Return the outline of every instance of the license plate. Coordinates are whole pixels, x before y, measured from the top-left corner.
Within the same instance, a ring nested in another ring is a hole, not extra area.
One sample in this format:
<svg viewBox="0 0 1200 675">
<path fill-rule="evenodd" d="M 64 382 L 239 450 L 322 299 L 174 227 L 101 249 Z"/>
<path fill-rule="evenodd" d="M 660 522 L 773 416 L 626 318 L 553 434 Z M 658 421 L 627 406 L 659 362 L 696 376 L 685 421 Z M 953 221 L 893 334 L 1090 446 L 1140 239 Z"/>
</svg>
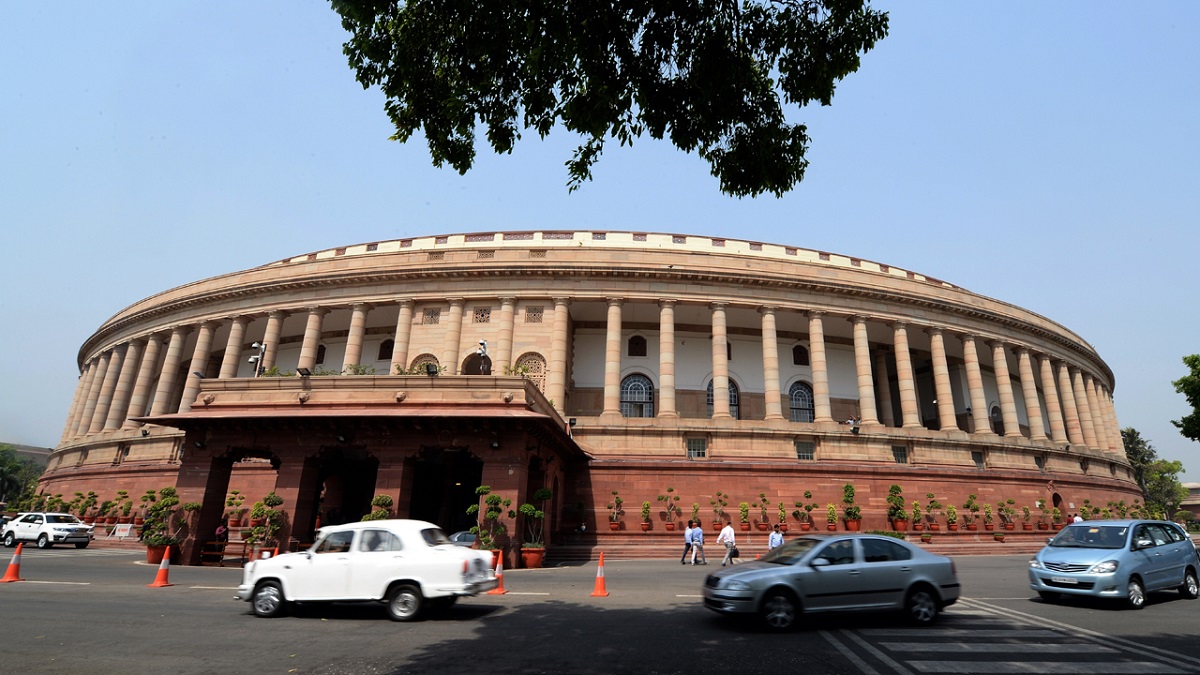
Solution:
<svg viewBox="0 0 1200 675">
<path fill-rule="evenodd" d="M 1079 582 L 1075 579 L 1066 577 L 1054 576 L 1050 580 L 1055 583 L 1066 584 L 1076 584 Z"/>
</svg>

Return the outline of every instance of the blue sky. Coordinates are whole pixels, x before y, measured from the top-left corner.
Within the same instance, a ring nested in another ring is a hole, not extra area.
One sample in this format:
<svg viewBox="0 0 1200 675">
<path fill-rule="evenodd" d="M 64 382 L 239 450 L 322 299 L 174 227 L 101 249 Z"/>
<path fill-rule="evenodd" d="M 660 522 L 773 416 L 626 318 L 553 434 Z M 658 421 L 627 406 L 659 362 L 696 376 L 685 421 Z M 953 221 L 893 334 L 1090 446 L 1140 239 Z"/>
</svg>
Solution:
<svg viewBox="0 0 1200 675">
<path fill-rule="evenodd" d="M 1200 481 L 1200 446 L 1180 436 L 1170 422 L 1190 412 L 1170 383 L 1185 373 L 1180 357 L 1200 351 L 1197 205 L 1200 200 L 1200 44 L 1194 38 L 1200 5 L 1192 2 L 889 2 L 891 33 L 838 88 L 832 106 L 796 111 L 812 136 L 807 179 L 784 198 L 735 199 L 721 195 L 703 160 L 645 138 L 630 148 L 608 147 L 591 183 L 568 195 L 565 168 L 575 141 L 562 132 L 541 143 L 531 134 L 508 156 L 481 148 L 475 169 L 465 176 L 432 166 L 423 142 L 392 143 L 381 95 L 357 85 L 340 49 L 346 35 L 327 3 L 215 2 L 0 3 L 0 213 L 2 232 L 0 364 L 0 441 L 52 447 L 60 436 L 76 381 L 78 347 L 104 320 L 134 301 L 181 284 L 317 249 L 392 238 L 481 230 L 556 228 L 662 231 L 743 238 L 839 252 L 911 269 L 1043 314 L 1090 340 L 1115 373 L 1118 421 L 1139 430 L 1164 457 L 1185 462 L 1184 481 Z"/>
</svg>

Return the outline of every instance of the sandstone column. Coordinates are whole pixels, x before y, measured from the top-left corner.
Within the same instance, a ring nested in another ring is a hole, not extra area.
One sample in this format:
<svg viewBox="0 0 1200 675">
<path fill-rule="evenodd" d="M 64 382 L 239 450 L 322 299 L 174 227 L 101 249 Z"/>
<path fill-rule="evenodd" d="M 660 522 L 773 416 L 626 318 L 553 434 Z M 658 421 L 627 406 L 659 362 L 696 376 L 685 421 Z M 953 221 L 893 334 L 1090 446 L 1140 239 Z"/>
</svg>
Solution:
<svg viewBox="0 0 1200 675">
<path fill-rule="evenodd" d="M 84 365 L 79 376 L 76 390 L 59 443 L 65 443 L 75 437 L 87 394 L 90 389 L 91 378 L 93 374 L 93 364 L 89 362 Z"/>
<path fill-rule="evenodd" d="M 1063 401 L 1063 406 L 1066 422 L 1067 435 L 1070 443 L 1077 445 L 1086 445 L 1081 429 L 1080 419 L 1067 364 L 1058 360 L 1054 365 L 1058 375 L 1059 392 Z"/>
<path fill-rule="evenodd" d="M 212 342 L 218 323 L 211 321 L 202 322 L 197 338 L 190 364 L 187 369 L 185 386 L 178 409 L 180 413 L 190 411 L 199 393 L 201 381 L 205 375 L 211 351 Z"/>
<path fill-rule="evenodd" d="M 661 299 L 659 303 L 660 311 L 659 350 L 659 396 L 657 416 L 670 418 L 679 417 L 676 408 L 675 351 L 674 312 L 675 300 Z"/>
<path fill-rule="evenodd" d="M 557 297 L 552 300 L 555 305 L 550 355 L 546 384 L 546 396 L 560 412 L 565 411 L 565 396 L 567 365 L 567 354 L 569 323 L 569 299 L 564 297 Z"/>
<path fill-rule="evenodd" d="M 346 373 L 354 367 L 362 365 L 362 350 L 366 327 L 367 318 L 371 305 L 364 303 L 357 303 L 353 305 L 345 352 L 342 367 L 342 374 Z"/>
<path fill-rule="evenodd" d="M 944 340 L 944 331 L 939 327 L 930 327 L 925 330 L 930 335 L 933 372 L 940 430 L 958 430 L 957 422 Z"/>
<path fill-rule="evenodd" d="M 878 411 L 879 421 L 882 425 L 890 427 L 898 426 L 896 422 L 888 377 L 887 356 L 887 346 L 879 345 L 875 350 L 873 359 L 874 363 L 873 373 L 874 389 Z"/>
<path fill-rule="evenodd" d="M 919 413 L 916 392 L 916 388 L 911 360 L 906 324 L 902 322 L 893 322 L 893 334 L 899 394 L 902 408 L 902 424 L 904 428 L 923 428 Z"/>
<path fill-rule="evenodd" d="M 865 425 L 878 425 L 879 421 L 877 416 L 875 394 L 872 378 L 872 371 L 868 335 L 866 325 L 867 317 L 859 315 L 851 317 L 853 328 L 854 347 L 858 387 L 860 415 L 860 422 Z"/>
<path fill-rule="evenodd" d="M 1038 362 L 1044 397 L 1051 430 L 1050 437 L 1056 441 L 1067 441 L 1067 434 L 1051 359 L 1045 355 L 1038 355 Z"/>
<path fill-rule="evenodd" d="M 107 359 L 102 355 L 92 360 L 91 367 L 91 376 L 86 394 L 84 398 L 80 416 L 77 422 L 74 435 L 77 437 L 85 435 L 88 431 L 99 395 L 99 391 L 103 381 L 108 363 Z"/>
<path fill-rule="evenodd" d="M 605 360 L 603 402 L 603 415 L 620 415 L 620 390 L 622 307 L 623 300 L 619 298 L 608 298 L 605 350 Z"/>
<path fill-rule="evenodd" d="M 501 297 L 500 329 L 498 343 L 493 364 L 493 374 L 504 375 L 512 366 L 512 355 L 515 314 L 515 298 L 511 297 Z"/>
<path fill-rule="evenodd" d="M 1085 443 L 1089 448 L 1098 449 L 1099 445 L 1095 433 L 1091 411 L 1083 382 L 1082 372 L 1076 366 L 1069 369 L 1076 406 L 1078 410 L 1079 422 Z"/>
<path fill-rule="evenodd" d="M 218 377 L 220 379 L 236 378 L 247 328 L 252 318 L 245 316 L 234 316 L 231 322 L 230 333 L 227 340 Z"/>
<path fill-rule="evenodd" d="M 410 299 L 403 299 L 398 301 L 399 307 L 399 312 L 394 337 L 394 344 L 389 374 L 396 375 L 408 370 L 408 355 L 410 343 L 411 330 L 413 322 L 414 302 Z"/>
<path fill-rule="evenodd" d="M 987 402 L 982 380 L 975 335 L 963 334 L 961 338 L 964 354 L 964 361 L 972 410 L 971 415 L 973 423 L 973 433 L 983 435 L 993 435 L 994 431 L 991 427 Z"/>
<path fill-rule="evenodd" d="M 1035 440 L 1046 440 L 1045 425 L 1041 413 L 1033 370 L 1029 351 L 1023 347 L 1019 347 L 1017 351 L 1020 382 L 1025 403 L 1026 412 L 1030 429 L 1030 439 Z"/>
<path fill-rule="evenodd" d="M 115 347 L 107 354 L 107 364 L 104 375 L 87 433 L 92 434 L 100 432 L 103 428 L 106 421 L 114 390 L 121 366 L 121 352 Z"/>
<path fill-rule="evenodd" d="M 780 386 L 779 357 L 775 314 L 776 308 L 772 307 L 760 307 L 763 354 L 765 407 L 765 420 L 783 420 Z"/>
<path fill-rule="evenodd" d="M 1097 395 L 1095 379 L 1089 374 L 1083 374 L 1084 388 L 1092 416 L 1094 434 L 1097 440 L 1098 450 L 1110 451 L 1106 429 L 1106 420 Z"/>
<path fill-rule="evenodd" d="M 712 312 L 712 339 L 711 343 L 712 353 L 713 379 L 713 419 L 731 417 L 729 381 L 728 376 L 728 342 L 725 309 L 726 305 L 722 303 L 711 303 L 710 308 Z"/>
<path fill-rule="evenodd" d="M 814 422 L 832 422 L 832 418 L 829 394 L 827 361 L 824 342 L 822 312 L 818 311 L 809 311 L 808 315 L 809 319 L 809 335 L 810 357 L 814 398 Z"/>
<path fill-rule="evenodd" d="M 993 351 L 993 365 L 999 393 L 1002 417 L 1005 429 L 1004 437 L 1018 437 L 1022 436 L 1019 425 L 1019 420 L 1016 409 L 1015 399 L 1008 367 L 1006 346 L 1003 341 L 996 340 L 989 343 Z"/>
<path fill-rule="evenodd" d="M 283 322 L 288 316 L 287 312 L 276 310 L 269 313 L 263 343 L 266 348 L 264 352 L 261 366 L 264 372 L 275 367 L 279 343 L 281 335 Z"/>
<path fill-rule="evenodd" d="M 120 429 L 124 422 L 128 412 L 129 401 L 140 364 L 142 352 L 145 345 L 145 339 L 136 339 L 128 343 L 117 382 L 109 412 L 103 428 L 106 431 Z"/>
<path fill-rule="evenodd" d="M 465 301 L 461 298 L 451 298 L 449 316 L 447 321 L 446 340 L 440 364 L 446 367 L 446 372 L 451 375 L 460 374 L 461 365 L 460 360 L 462 325 L 463 327 Z"/>
<path fill-rule="evenodd" d="M 319 349 L 323 322 L 323 318 L 330 310 L 320 307 L 309 307 L 307 320 L 297 367 L 311 370 L 315 368 Z"/>
<path fill-rule="evenodd" d="M 184 344 L 186 336 L 192 329 L 188 326 L 177 326 L 172 330 L 151 408 L 150 416 L 156 416 L 175 411 L 172 396 L 178 377 L 178 371 L 182 359 Z"/>
<path fill-rule="evenodd" d="M 157 368 L 162 344 L 162 337 L 152 333 L 147 339 L 146 349 L 142 357 L 130 402 L 127 417 L 138 417 L 146 415 L 152 386 Z M 123 425 L 124 429 L 136 427 L 138 423 L 127 420 Z"/>
</svg>

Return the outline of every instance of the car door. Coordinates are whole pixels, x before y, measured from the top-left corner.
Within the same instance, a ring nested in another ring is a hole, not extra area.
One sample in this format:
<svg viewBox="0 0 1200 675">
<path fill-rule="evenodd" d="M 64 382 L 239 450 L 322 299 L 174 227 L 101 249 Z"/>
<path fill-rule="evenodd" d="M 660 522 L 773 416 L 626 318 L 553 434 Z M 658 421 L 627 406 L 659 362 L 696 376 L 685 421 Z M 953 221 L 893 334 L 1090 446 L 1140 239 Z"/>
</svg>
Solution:
<svg viewBox="0 0 1200 675">
<path fill-rule="evenodd" d="M 44 516 L 41 514 L 28 514 L 19 520 L 14 528 L 15 538 L 19 541 L 32 541 L 36 540 L 41 530 L 44 523 Z"/>
<path fill-rule="evenodd" d="M 407 553 L 403 542 L 399 536 L 385 529 L 368 529 L 362 531 L 354 548 L 352 567 L 353 572 L 349 579 L 349 596 L 358 599 L 381 599 L 389 581 L 397 577 L 404 569 Z"/>
<path fill-rule="evenodd" d="M 854 539 L 847 538 L 832 541 L 816 552 L 811 560 L 812 574 L 805 576 L 804 603 L 806 609 L 814 611 L 832 610 L 853 607 L 858 601 L 860 585 L 863 575 Z"/>
<path fill-rule="evenodd" d="M 882 538 L 864 538 L 859 541 L 862 552 L 862 573 L 859 578 L 859 593 L 857 604 L 864 607 L 901 607 L 905 593 L 914 575 L 914 570 L 911 551 L 898 543 Z"/>
<path fill-rule="evenodd" d="M 333 532 L 324 538 L 315 548 L 312 554 L 298 559 L 287 571 L 287 594 L 289 600 L 332 600 L 345 599 L 349 591 L 349 581 L 351 574 L 351 554 L 354 532 L 350 530 Z"/>
<path fill-rule="evenodd" d="M 1169 539 L 1162 529 L 1152 524 L 1145 523 L 1135 526 L 1131 545 L 1134 564 L 1129 574 L 1139 574 L 1147 590 L 1152 590 L 1163 587 L 1167 568 L 1169 567 L 1168 552 L 1166 544 Z"/>
<path fill-rule="evenodd" d="M 1192 548 L 1190 542 L 1185 540 L 1184 535 L 1169 524 L 1163 523 L 1150 525 L 1151 530 L 1154 534 L 1157 545 L 1156 550 L 1160 552 L 1159 565 L 1161 572 L 1157 581 L 1156 588 L 1174 588 L 1182 583 L 1185 566 L 1189 559 Z"/>
</svg>

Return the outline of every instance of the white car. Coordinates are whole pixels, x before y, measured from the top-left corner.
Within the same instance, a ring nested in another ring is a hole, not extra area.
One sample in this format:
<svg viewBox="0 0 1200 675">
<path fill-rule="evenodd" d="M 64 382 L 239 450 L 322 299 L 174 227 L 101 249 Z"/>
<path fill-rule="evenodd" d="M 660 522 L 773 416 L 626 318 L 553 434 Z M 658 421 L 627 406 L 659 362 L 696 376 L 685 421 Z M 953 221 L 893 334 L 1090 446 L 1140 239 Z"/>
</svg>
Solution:
<svg viewBox="0 0 1200 675">
<path fill-rule="evenodd" d="M 49 548 L 55 544 L 74 544 L 76 548 L 86 548 L 94 538 L 94 526 L 87 525 L 71 514 L 50 512 L 30 512 L 18 514 L 3 526 L 3 542 L 6 547 L 12 547 L 22 541 L 36 542 L 37 547 L 42 549 Z"/>
<path fill-rule="evenodd" d="M 392 620 L 405 621 L 414 619 L 427 607 L 450 607 L 461 596 L 472 596 L 498 586 L 490 553 L 454 545 L 437 525 L 422 521 L 393 519 L 359 522 L 321 528 L 311 549 L 246 563 L 236 599 L 250 602 L 256 616 L 271 617 L 282 614 L 290 602 L 383 601 Z"/>
</svg>

